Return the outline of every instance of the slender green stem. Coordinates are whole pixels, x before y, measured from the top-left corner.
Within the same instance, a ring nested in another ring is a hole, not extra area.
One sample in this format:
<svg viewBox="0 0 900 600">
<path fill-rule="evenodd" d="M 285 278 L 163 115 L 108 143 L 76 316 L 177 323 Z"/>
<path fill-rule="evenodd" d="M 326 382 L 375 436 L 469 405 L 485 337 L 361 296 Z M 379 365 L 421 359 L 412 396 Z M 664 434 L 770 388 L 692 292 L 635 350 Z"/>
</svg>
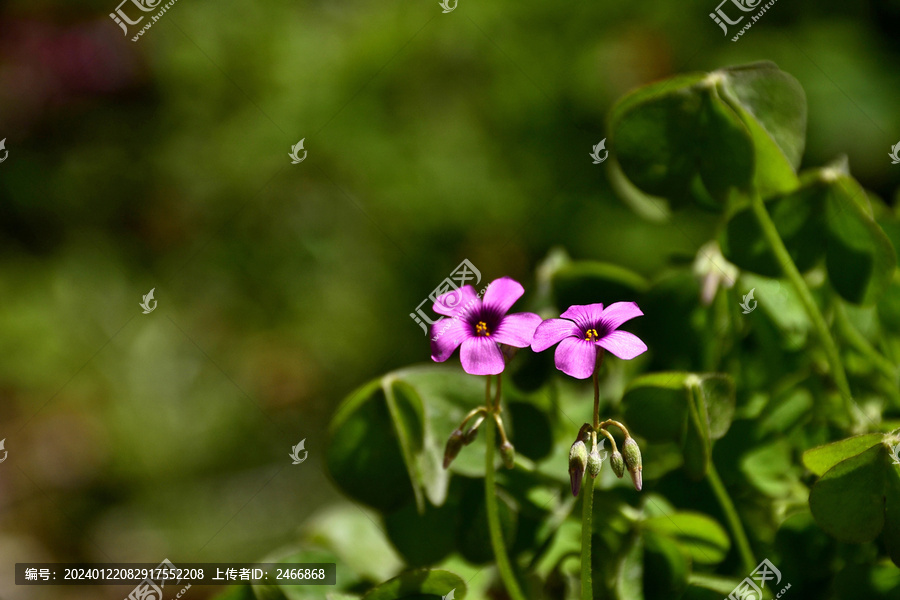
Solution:
<svg viewBox="0 0 900 600">
<path fill-rule="evenodd" d="M 710 460 L 707 478 L 714 493 L 725 515 L 736 542 L 739 554 L 744 565 L 746 572 L 750 573 L 755 569 L 758 563 L 754 557 L 750 544 L 736 509 L 715 467 L 714 461 Z"/>
<path fill-rule="evenodd" d="M 494 464 L 495 429 L 496 425 L 493 418 L 485 419 L 486 437 L 485 490 L 485 500 L 490 538 L 500 576 L 512 600 L 526 600 L 515 578 L 506 549 L 501 528 L 496 491 Z M 489 409 L 494 412 L 491 402 L 490 393 L 490 381 L 488 376 L 488 386 L 486 394 L 486 402 Z M 499 393 L 500 379 L 498 375 L 498 400 L 497 405 L 499 408 Z"/>
<path fill-rule="evenodd" d="M 581 526 L 582 530 L 581 543 L 581 596 L 582 600 L 593 600 L 591 556 L 592 510 L 594 483 L 594 477 L 586 472 L 582 492 L 583 513 Z M 599 371 L 603 358 L 603 350 L 599 349 L 597 363 L 592 376 L 594 393 L 593 414 L 592 451 L 596 446 L 596 433 L 600 428 L 599 405 Z"/>
<path fill-rule="evenodd" d="M 869 360 L 873 366 L 893 383 L 896 384 L 898 373 L 898 367 L 877 351 L 861 333 L 856 328 L 851 322 L 844 306 L 840 303 L 837 303 L 835 312 L 836 320 L 844 339 L 854 347 L 859 353 L 864 355 Z"/>
<path fill-rule="evenodd" d="M 593 600 L 592 581 L 591 552 L 592 522 L 592 503 L 594 487 L 594 478 L 589 475 L 591 474 L 585 473 L 585 481 L 582 490 L 583 513 L 582 518 L 582 529 L 581 542 L 582 546 L 581 555 L 581 600 Z"/>
<path fill-rule="evenodd" d="M 854 404 L 848 380 L 841 361 L 837 345 L 831 335 L 825 320 L 802 276 L 796 266 L 778 232 L 776 227 L 769 214 L 759 193 L 754 193 L 752 207 L 765 237 L 784 273 L 794 286 L 820 340 L 829 363 L 833 378 L 844 401 L 845 408 L 852 421 L 859 422 L 859 413 Z"/>
</svg>

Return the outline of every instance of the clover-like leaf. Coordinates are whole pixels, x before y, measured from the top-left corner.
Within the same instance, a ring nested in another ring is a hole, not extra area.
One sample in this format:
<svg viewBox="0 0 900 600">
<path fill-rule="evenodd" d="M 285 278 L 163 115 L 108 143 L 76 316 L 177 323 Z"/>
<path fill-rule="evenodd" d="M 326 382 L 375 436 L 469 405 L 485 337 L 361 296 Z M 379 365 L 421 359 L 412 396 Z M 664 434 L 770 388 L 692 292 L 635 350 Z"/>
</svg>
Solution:
<svg viewBox="0 0 900 600">
<path fill-rule="evenodd" d="M 771 63 L 757 63 L 708 73 L 694 73 L 649 85 L 626 96 L 610 112 L 609 127 L 616 160 L 626 178 L 643 193 L 668 199 L 676 206 L 690 200 L 722 208 L 732 190 L 749 191 L 752 184 L 765 195 L 787 191 L 796 185 L 795 170 L 800 161 L 805 141 L 806 98 L 798 82 Z"/>
<path fill-rule="evenodd" d="M 872 542 L 883 531 L 885 544 L 892 561 L 900 567 L 900 466 L 893 461 L 892 447 L 900 441 L 890 434 L 867 434 L 806 451 L 803 462 L 814 472 L 826 471 L 812 487 L 809 497 L 810 510 L 817 524 L 829 534 L 840 541 L 852 543 Z"/>
<path fill-rule="evenodd" d="M 845 161 L 840 160 L 827 167 L 804 173 L 797 188 L 786 194 L 770 198 L 765 205 L 780 236 L 799 270 L 806 271 L 824 258 L 831 284 L 844 299 L 857 304 L 870 304 L 879 298 L 890 285 L 897 262 L 896 252 L 889 238 L 874 219 L 865 191 L 848 173 Z M 739 268 L 772 277 L 781 275 L 781 266 L 765 239 L 758 221 L 749 207 L 732 214 L 719 239 L 723 254 Z"/>
</svg>

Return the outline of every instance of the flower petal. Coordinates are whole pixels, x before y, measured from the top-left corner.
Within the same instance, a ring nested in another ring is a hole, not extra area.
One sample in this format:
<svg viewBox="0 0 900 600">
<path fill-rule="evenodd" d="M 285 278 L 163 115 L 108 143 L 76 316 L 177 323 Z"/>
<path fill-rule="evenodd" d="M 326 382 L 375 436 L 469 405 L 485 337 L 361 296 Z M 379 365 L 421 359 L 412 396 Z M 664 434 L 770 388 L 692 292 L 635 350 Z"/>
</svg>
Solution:
<svg viewBox="0 0 900 600">
<path fill-rule="evenodd" d="M 597 347 L 593 342 L 569 337 L 562 340 L 555 352 L 555 363 L 557 368 L 563 372 L 578 379 L 585 379 L 591 376 L 596 366 L 597 354 Z"/>
<path fill-rule="evenodd" d="M 635 302 L 617 302 L 610 305 L 602 312 L 601 319 L 606 326 L 606 330 L 610 332 L 619 328 L 622 324 L 631 319 L 640 316 L 644 314 Z"/>
<path fill-rule="evenodd" d="M 596 343 L 618 357 L 622 359 L 630 360 L 647 351 L 647 347 L 642 340 L 633 334 L 625 331 L 618 330 L 612 332 L 601 339 Z"/>
<path fill-rule="evenodd" d="M 542 319 L 537 314 L 531 313 L 515 313 L 504 317 L 491 336 L 495 342 L 505 344 L 519 348 L 524 348 L 530 346 L 534 336 L 535 330 L 541 323 Z"/>
<path fill-rule="evenodd" d="M 571 305 L 565 312 L 561 314 L 561 318 L 569 319 L 573 321 L 584 331 L 596 327 L 597 323 L 601 320 L 603 312 L 603 303 L 586 305 Z"/>
<path fill-rule="evenodd" d="M 431 331 L 431 350 L 432 352 L 431 359 L 437 362 L 445 362 L 468 336 L 468 332 L 464 322 L 457 318 L 441 319 L 432 326 Z"/>
<path fill-rule="evenodd" d="M 524 289 L 522 285 L 509 277 L 502 277 L 491 282 L 486 289 L 483 299 L 485 309 L 493 311 L 499 316 L 505 315 L 512 306 L 524 293 Z"/>
<path fill-rule="evenodd" d="M 470 337 L 463 341 L 460 354 L 462 367 L 467 373 L 475 375 L 493 375 L 501 373 L 504 369 L 505 365 L 502 354 L 496 342 L 490 337 Z"/>
<path fill-rule="evenodd" d="M 439 296 L 433 306 L 433 310 L 438 314 L 451 317 L 460 315 L 456 314 L 466 308 L 471 309 L 478 300 L 477 294 L 471 285 L 466 285 L 458 289 L 450 291 Z"/>
<path fill-rule="evenodd" d="M 542 322 L 537 328 L 534 333 L 534 337 L 531 345 L 534 352 L 541 352 L 568 337 L 580 337 L 580 331 L 573 321 L 566 319 L 549 319 Z"/>
</svg>

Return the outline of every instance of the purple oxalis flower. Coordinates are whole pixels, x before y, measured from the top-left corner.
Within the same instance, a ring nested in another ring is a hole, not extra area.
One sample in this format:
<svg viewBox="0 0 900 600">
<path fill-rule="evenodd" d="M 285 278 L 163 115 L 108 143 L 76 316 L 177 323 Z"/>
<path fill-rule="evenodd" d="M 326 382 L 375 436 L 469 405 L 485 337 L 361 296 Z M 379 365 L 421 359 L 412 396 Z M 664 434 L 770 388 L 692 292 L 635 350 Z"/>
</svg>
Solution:
<svg viewBox="0 0 900 600">
<path fill-rule="evenodd" d="M 432 359 L 437 362 L 445 362 L 459 346 L 462 367 L 467 373 L 477 375 L 495 375 L 504 371 L 505 363 L 499 343 L 523 349 L 531 344 L 535 330 L 541 322 L 541 318 L 533 313 L 506 314 L 512 306 L 523 294 L 525 289 L 519 283 L 507 277 L 493 280 L 487 287 L 483 299 L 479 298 L 472 286 L 466 285 L 457 290 L 439 296 L 433 307 L 434 312 L 451 318 L 439 321 L 432 326 Z"/>
<path fill-rule="evenodd" d="M 590 378 L 596 367 L 598 349 L 602 347 L 621 359 L 632 359 L 646 351 L 648 347 L 635 335 L 618 329 L 624 322 L 643 314 L 635 302 L 617 302 L 604 309 L 603 304 L 577 305 L 570 306 L 558 319 L 549 319 L 542 322 L 535 331 L 532 349 L 538 353 L 558 343 L 555 353 L 555 363 L 557 368 L 570 376 L 580 379 Z"/>
</svg>

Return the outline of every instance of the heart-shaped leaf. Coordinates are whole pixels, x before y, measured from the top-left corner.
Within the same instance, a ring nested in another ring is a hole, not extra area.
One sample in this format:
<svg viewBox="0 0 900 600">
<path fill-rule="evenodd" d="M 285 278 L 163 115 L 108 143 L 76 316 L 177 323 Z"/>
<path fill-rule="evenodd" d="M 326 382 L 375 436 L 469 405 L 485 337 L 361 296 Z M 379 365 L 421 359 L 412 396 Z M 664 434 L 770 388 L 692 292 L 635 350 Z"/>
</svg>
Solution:
<svg viewBox="0 0 900 600">
<path fill-rule="evenodd" d="M 879 433 L 873 433 L 848 438 L 806 451 L 802 457 L 803 464 L 817 476 L 821 476 L 827 471 L 839 463 L 863 452 L 882 442 L 884 435 Z"/>
<path fill-rule="evenodd" d="M 877 537 L 884 525 L 885 455 L 883 446 L 879 444 L 832 467 L 814 484 L 809 497 L 810 509 L 818 525 L 840 541 L 856 543 L 869 542 Z"/>
<path fill-rule="evenodd" d="M 795 170 L 800 161 L 805 140 L 806 98 L 798 82 L 771 63 L 757 63 L 703 74 L 688 74 L 641 88 L 622 99 L 610 112 L 609 129 L 616 160 L 626 178 L 645 194 L 667 198 L 678 206 L 690 199 L 722 207 L 732 190 L 749 191 L 752 182 L 765 195 L 787 191 L 796 185 Z"/>
<path fill-rule="evenodd" d="M 900 467 L 894 455 L 900 444 L 900 438 L 891 434 L 868 434 L 854 437 L 807 451 L 804 455 L 804 463 L 815 472 L 825 472 L 812 488 L 809 498 L 811 512 L 817 524 L 828 533 L 840 541 L 860 543 L 873 541 L 883 530 L 885 546 L 893 562 L 900 567 L 900 472 Z"/>
</svg>

